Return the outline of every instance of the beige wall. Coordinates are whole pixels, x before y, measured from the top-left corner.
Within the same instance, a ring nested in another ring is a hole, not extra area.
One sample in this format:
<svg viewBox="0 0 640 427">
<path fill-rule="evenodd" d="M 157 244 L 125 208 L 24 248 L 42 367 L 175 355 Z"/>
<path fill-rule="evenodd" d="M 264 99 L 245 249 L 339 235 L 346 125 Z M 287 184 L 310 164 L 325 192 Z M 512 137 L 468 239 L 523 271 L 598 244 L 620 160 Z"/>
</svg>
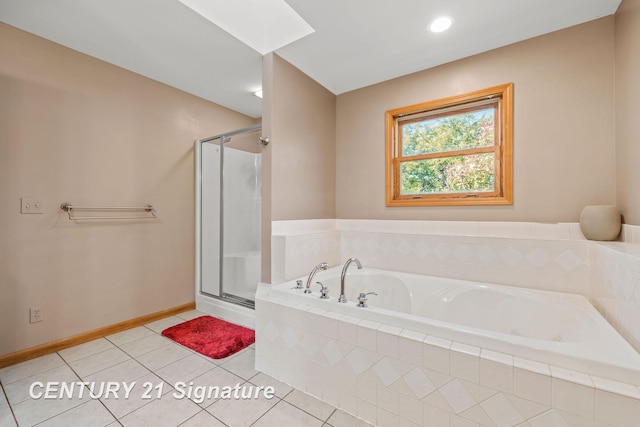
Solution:
<svg viewBox="0 0 640 427">
<path fill-rule="evenodd" d="M 532 39 L 417 73 L 340 95 L 337 99 L 337 218 L 523 221 L 558 222 L 576 222 L 583 207 L 589 204 L 613 204 L 615 200 L 614 190 L 614 17 L 602 19 Z M 385 166 L 384 114 L 386 110 L 469 92 L 507 82 L 514 82 L 514 205 L 499 207 L 451 207 L 385 208 Z"/>
<path fill-rule="evenodd" d="M 624 0 L 618 10 L 616 17 L 616 72 L 615 76 L 616 82 L 616 187 L 617 205 L 624 217 L 625 222 L 629 224 L 640 225 L 640 170 L 638 163 L 640 156 L 640 133 L 637 128 L 640 117 L 640 49 L 640 0 Z"/>
<path fill-rule="evenodd" d="M 336 97 L 329 91 L 277 55 L 270 55 L 272 95 L 268 105 L 263 104 L 263 117 L 266 121 L 265 109 L 270 108 L 270 135 L 272 139 L 271 152 L 271 206 L 272 220 L 310 219 L 317 218 L 335 218 L 335 143 Z"/>
<path fill-rule="evenodd" d="M 194 180 L 193 140 L 252 124 L 256 120 L 0 23 L 0 355 L 193 301 L 194 297 Z M 122 205 L 151 203 L 156 207 L 159 219 L 147 222 L 95 222 L 82 224 L 70 222 L 58 208 L 64 201 L 82 205 Z M 44 215 L 20 215 L 20 197 L 40 197 L 44 203 Z M 41 306 L 44 318 L 42 323 L 29 324 L 30 306 Z"/>
</svg>

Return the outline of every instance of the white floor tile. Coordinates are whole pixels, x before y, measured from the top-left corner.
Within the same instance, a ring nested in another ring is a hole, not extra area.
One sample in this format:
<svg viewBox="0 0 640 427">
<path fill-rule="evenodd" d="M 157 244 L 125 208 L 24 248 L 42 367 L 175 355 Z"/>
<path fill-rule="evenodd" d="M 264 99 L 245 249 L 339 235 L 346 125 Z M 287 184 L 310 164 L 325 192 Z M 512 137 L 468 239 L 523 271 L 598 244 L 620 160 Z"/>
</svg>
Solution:
<svg viewBox="0 0 640 427">
<path fill-rule="evenodd" d="M 149 352 L 153 351 L 172 344 L 172 341 L 158 334 L 151 334 L 151 335 L 120 345 L 121 349 L 132 357 L 137 357 Z"/>
<path fill-rule="evenodd" d="M 280 400 L 276 397 L 269 399 L 265 399 L 262 395 L 257 399 L 246 400 L 234 399 L 220 399 L 208 407 L 207 411 L 226 424 L 230 426 L 239 427 L 249 426 L 276 404 Z"/>
<path fill-rule="evenodd" d="M 101 427 L 109 425 L 116 420 L 102 404 L 98 401 L 93 400 L 82 404 L 63 413 L 47 420 L 43 423 L 38 425 L 38 427 L 58 427 L 81 426 Z"/>
<path fill-rule="evenodd" d="M 7 409 L 9 409 L 9 404 L 7 400 L 4 392 L 2 387 L 0 385 L 0 411 Z"/>
<path fill-rule="evenodd" d="M 139 426 L 144 427 L 152 426 L 157 427 L 174 427 L 179 425 L 195 415 L 202 409 L 200 407 L 188 399 L 176 399 L 169 393 L 155 400 L 124 417 L 119 421 L 126 427 L 135 427 Z"/>
<path fill-rule="evenodd" d="M 101 399 L 102 404 L 108 408 L 110 412 L 118 418 L 121 418 L 144 406 L 154 400 L 158 398 L 158 391 L 157 386 L 162 382 L 162 392 L 161 396 L 173 391 L 173 387 L 169 384 L 164 382 L 154 374 L 151 373 L 136 380 L 128 398 L 121 396 L 117 399 L 110 398 L 108 399 Z"/>
<path fill-rule="evenodd" d="M 193 396 L 192 400 L 196 403 L 205 408 L 217 400 L 224 387 L 229 387 L 233 388 L 237 385 L 241 385 L 246 382 L 241 378 L 220 367 L 217 367 L 208 371 L 189 382 L 190 385 L 192 381 L 194 387 L 200 387 L 200 389 L 205 391 Z M 217 389 L 213 389 L 210 387 L 218 387 Z"/>
<path fill-rule="evenodd" d="M 156 371 L 156 374 L 172 385 L 173 384 L 180 381 L 184 382 L 188 382 L 193 379 L 216 367 L 216 365 L 194 354 L 170 364 Z"/>
<path fill-rule="evenodd" d="M 208 315 L 209 314 L 196 310 L 192 310 L 184 312 L 183 312 L 176 315 L 176 316 L 184 320 L 182 321 L 191 320 L 195 318 Z"/>
<path fill-rule="evenodd" d="M 305 412 L 284 401 L 280 401 L 271 409 L 267 413 L 257 420 L 253 426 L 260 427 L 283 426 L 310 427 L 320 427 L 324 424 L 320 419 L 316 418 Z"/>
<path fill-rule="evenodd" d="M 170 344 L 135 358 L 137 360 L 150 370 L 154 371 L 193 354 L 193 352 L 175 343 L 170 343 Z"/>
<path fill-rule="evenodd" d="M 274 388 L 276 396 L 280 398 L 283 398 L 293 390 L 293 387 L 279 381 L 261 372 L 260 372 L 249 380 L 252 384 L 265 387 L 270 386 Z"/>
<path fill-rule="evenodd" d="M 91 400 L 86 395 L 81 399 L 77 397 L 58 399 L 29 399 L 12 406 L 13 411 L 17 422 L 20 427 L 32 426 L 42 422 Z"/>
<path fill-rule="evenodd" d="M 235 353 L 231 355 L 224 358 L 215 359 L 204 355 L 199 353 L 192 350 L 189 350 L 196 354 L 208 361 L 209 361 L 218 365 L 224 364 L 225 363 L 236 357 L 239 353 Z"/>
<path fill-rule="evenodd" d="M 308 394 L 298 390 L 294 390 L 284 398 L 285 401 L 295 406 L 324 421 L 326 421 L 331 415 L 335 409 L 334 407 Z"/>
<path fill-rule="evenodd" d="M 255 368 L 255 350 L 247 348 L 237 355 L 221 365 L 226 369 L 239 376 L 247 380 L 259 373 Z"/>
<path fill-rule="evenodd" d="M 203 410 L 180 425 L 180 427 L 227 427 L 223 423 L 216 419 L 214 416 Z"/>
<path fill-rule="evenodd" d="M 64 360 L 56 353 L 50 354 L 0 369 L 0 382 L 4 385 L 60 366 L 64 365 Z"/>
<path fill-rule="evenodd" d="M 7 409 L 0 409 L 0 426 L 5 427 L 16 427 L 17 425 L 10 409 L 6 408 Z"/>
<path fill-rule="evenodd" d="M 90 382 L 131 382 L 150 373 L 146 368 L 136 361 L 131 359 L 85 377 L 83 380 Z"/>
<path fill-rule="evenodd" d="M 38 382 L 42 383 L 42 386 L 33 387 L 33 391 L 37 393 L 43 393 L 45 385 L 50 382 L 63 382 L 68 383 L 80 380 L 76 375 L 67 365 L 64 365 L 8 384 L 4 388 L 7 399 L 10 405 L 15 405 L 30 398 L 30 389 L 34 383 Z"/>
<path fill-rule="evenodd" d="M 143 326 L 130 329 L 105 337 L 116 346 L 122 346 L 122 345 L 153 334 L 155 333 L 153 331 Z"/>
<path fill-rule="evenodd" d="M 68 363 L 100 353 L 115 347 L 113 343 L 104 338 L 99 339 L 88 342 L 69 348 L 59 351 L 58 354 Z"/>
<path fill-rule="evenodd" d="M 171 316 L 145 325 L 146 327 L 159 334 L 166 329 L 181 323 L 185 322 L 185 319 L 175 316 Z"/>
<path fill-rule="evenodd" d="M 82 378 L 119 364 L 131 359 L 129 356 L 117 347 L 113 347 L 102 352 L 94 354 L 85 358 L 69 362 L 69 364 L 74 371 Z"/>
<path fill-rule="evenodd" d="M 327 421 L 327 423 L 334 427 L 367 427 L 372 425 L 365 421 L 358 418 L 341 410 L 336 410 L 330 417 Z"/>
</svg>

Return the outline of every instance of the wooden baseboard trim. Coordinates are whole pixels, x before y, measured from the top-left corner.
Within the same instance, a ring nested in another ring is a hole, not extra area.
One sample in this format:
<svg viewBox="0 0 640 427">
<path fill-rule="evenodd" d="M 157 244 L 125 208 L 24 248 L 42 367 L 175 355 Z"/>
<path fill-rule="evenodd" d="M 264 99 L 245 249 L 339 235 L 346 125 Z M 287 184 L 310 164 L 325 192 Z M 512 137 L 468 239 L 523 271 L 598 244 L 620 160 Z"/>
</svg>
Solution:
<svg viewBox="0 0 640 427">
<path fill-rule="evenodd" d="M 0 356 L 0 368 L 25 361 L 61 350 L 96 339 L 132 328 L 183 312 L 195 309 L 195 302 L 192 302 L 146 315 L 111 325 L 86 332 L 64 339 L 54 341 L 2 356 Z"/>
</svg>

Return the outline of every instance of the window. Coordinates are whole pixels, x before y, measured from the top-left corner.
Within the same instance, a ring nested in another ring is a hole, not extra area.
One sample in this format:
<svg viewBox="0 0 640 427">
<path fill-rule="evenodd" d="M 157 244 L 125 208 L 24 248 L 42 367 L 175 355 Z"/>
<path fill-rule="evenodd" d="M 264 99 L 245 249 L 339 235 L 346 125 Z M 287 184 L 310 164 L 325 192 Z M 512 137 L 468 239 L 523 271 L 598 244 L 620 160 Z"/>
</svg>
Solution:
<svg viewBox="0 0 640 427">
<path fill-rule="evenodd" d="M 386 112 L 386 198 L 388 206 L 487 205 L 499 205 L 512 204 L 512 83 L 467 94 L 392 110 Z"/>
</svg>

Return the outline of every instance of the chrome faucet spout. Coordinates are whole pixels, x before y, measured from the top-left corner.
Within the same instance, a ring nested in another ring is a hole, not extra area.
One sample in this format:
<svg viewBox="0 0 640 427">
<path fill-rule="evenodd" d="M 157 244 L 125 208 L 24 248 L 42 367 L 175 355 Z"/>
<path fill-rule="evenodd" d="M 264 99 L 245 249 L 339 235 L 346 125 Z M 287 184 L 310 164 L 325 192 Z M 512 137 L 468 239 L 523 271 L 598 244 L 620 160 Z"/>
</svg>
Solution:
<svg viewBox="0 0 640 427">
<path fill-rule="evenodd" d="M 346 261 L 342 270 L 341 277 L 341 282 L 340 280 L 341 288 L 340 295 L 337 301 L 341 303 L 346 303 L 347 301 L 345 294 L 345 282 L 347 270 L 353 261 L 359 270 L 363 268 L 361 262 L 357 258 L 353 257 Z"/>
<path fill-rule="evenodd" d="M 304 293 L 309 294 L 307 293 L 312 293 L 312 292 L 310 288 L 312 283 L 313 278 L 319 269 L 320 270 L 327 270 L 328 266 L 327 262 L 322 262 L 314 267 L 308 277 Z"/>
</svg>

